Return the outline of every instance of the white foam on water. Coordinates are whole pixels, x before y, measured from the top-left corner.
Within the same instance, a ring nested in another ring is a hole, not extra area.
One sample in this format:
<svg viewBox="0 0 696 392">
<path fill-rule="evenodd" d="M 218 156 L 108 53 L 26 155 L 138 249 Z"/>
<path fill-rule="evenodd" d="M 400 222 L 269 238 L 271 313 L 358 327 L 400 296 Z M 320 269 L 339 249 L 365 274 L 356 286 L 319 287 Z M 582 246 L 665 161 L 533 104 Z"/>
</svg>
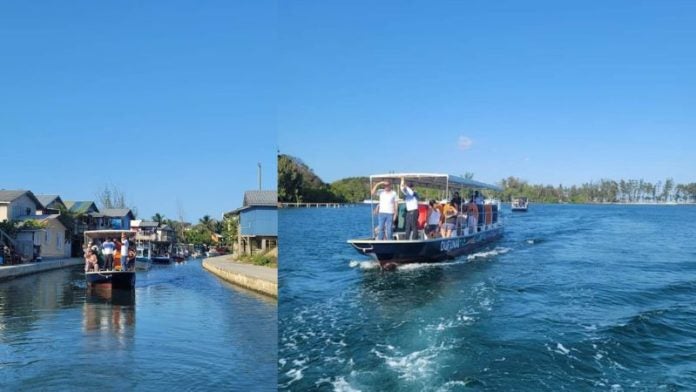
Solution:
<svg viewBox="0 0 696 392">
<path fill-rule="evenodd" d="M 456 381 L 449 381 L 444 384 L 437 389 L 438 392 L 444 392 L 449 391 L 456 387 L 467 387 L 467 382 L 458 380 Z"/>
<path fill-rule="evenodd" d="M 417 351 L 404 355 L 399 355 L 398 352 L 391 355 L 372 349 L 371 351 L 379 358 L 383 359 L 386 365 L 399 374 L 399 378 L 411 381 L 421 379 L 426 377 L 433 373 L 435 366 L 436 368 L 435 360 L 438 356 L 438 353 L 443 350 L 443 346 L 437 347 L 430 347 L 423 350 Z"/>
<path fill-rule="evenodd" d="M 290 377 L 290 380 L 286 383 L 281 386 L 285 387 L 285 388 L 296 382 L 300 380 L 304 377 L 303 372 L 307 367 L 302 367 L 298 369 L 292 369 L 285 373 L 286 376 Z"/>
<path fill-rule="evenodd" d="M 479 252 L 474 253 L 467 256 L 467 260 L 474 260 L 478 258 L 488 258 L 507 253 L 512 249 L 510 248 L 501 247 L 497 247 L 494 249 L 489 251 Z"/>
<path fill-rule="evenodd" d="M 570 352 L 570 350 L 564 347 L 561 343 L 557 343 L 557 347 L 556 345 L 557 350 L 555 350 L 556 352 L 561 354 L 566 355 Z"/>
<path fill-rule="evenodd" d="M 534 244 L 534 240 L 527 240 L 526 242 L 529 244 Z"/>
<path fill-rule="evenodd" d="M 379 263 L 375 261 L 367 261 L 351 260 L 349 263 L 349 267 L 352 268 L 358 268 L 364 270 L 369 270 L 379 268 Z"/>
<path fill-rule="evenodd" d="M 278 361 L 281 367 L 286 366 L 284 365 L 288 362 L 283 358 L 280 358 L 279 361 Z"/>
<path fill-rule="evenodd" d="M 336 378 L 336 379 L 332 384 L 335 392 L 359 392 L 360 390 L 353 387 L 346 381 L 344 377 L 341 376 Z"/>
</svg>

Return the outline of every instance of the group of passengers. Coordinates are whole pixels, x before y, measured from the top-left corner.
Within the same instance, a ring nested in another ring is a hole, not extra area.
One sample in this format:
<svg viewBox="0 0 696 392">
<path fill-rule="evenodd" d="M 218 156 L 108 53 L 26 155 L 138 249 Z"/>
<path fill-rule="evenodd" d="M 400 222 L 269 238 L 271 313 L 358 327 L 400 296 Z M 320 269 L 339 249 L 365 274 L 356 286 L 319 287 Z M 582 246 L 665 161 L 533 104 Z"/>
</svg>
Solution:
<svg viewBox="0 0 696 392">
<path fill-rule="evenodd" d="M 108 238 L 102 242 L 96 241 L 97 242 L 90 241 L 84 251 L 85 265 L 85 272 L 94 271 L 106 271 L 117 270 L 132 271 L 135 267 L 136 252 L 134 247 L 130 246 L 130 243 L 124 233 L 120 241 L 115 238 Z M 125 259 L 121 254 L 127 252 Z"/>
<path fill-rule="evenodd" d="M 476 191 L 468 201 L 463 203 L 458 191 L 449 202 L 444 201 L 439 203 L 434 200 L 429 201 L 424 230 L 428 238 L 442 237 L 447 238 L 457 235 L 460 228 L 469 227 L 471 231 L 476 231 L 479 217 L 479 206 L 485 202 L 480 192 Z M 398 218 L 397 192 L 392 189 L 392 184 L 388 181 L 381 181 L 374 184 L 370 194 L 379 194 L 379 202 L 375 210 L 378 217 L 378 225 L 376 229 L 377 234 L 376 239 L 392 239 L 393 226 L 395 226 Z M 409 240 L 418 238 L 418 195 L 415 191 L 412 182 L 406 183 L 402 176 L 400 185 L 400 189 L 403 194 L 406 207 L 405 226 L 404 224 L 405 238 Z M 378 188 L 382 185 L 383 189 Z"/>
</svg>

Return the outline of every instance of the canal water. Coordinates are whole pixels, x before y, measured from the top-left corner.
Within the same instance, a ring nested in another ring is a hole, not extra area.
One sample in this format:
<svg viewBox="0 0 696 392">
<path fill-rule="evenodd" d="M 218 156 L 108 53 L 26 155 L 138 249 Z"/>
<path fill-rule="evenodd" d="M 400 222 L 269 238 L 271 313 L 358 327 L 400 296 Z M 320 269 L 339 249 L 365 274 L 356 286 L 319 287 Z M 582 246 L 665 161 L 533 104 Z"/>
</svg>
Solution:
<svg viewBox="0 0 696 392">
<path fill-rule="evenodd" d="M 696 390 L 696 225 L 696 208 L 691 206 L 531 205 L 528 213 L 511 213 L 507 207 L 505 238 L 488 248 L 441 265 L 415 265 L 392 272 L 380 272 L 377 264 L 354 252 L 345 240 L 369 234 L 369 208 L 280 210 L 279 215 L 280 261 L 279 354 L 278 378 L 280 390 L 400 391 L 515 390 L 521 391 L 558 390 L 642 391 Z"/>
<path fill-rule="evenodd" d="M 77 391 L 100 390 L 201 390 L 250 390 L 267 391 L 277 389 L 277 306 L 275 301 L 230 285 L 202 269 L 200 260 L 190 260 L 185 263 L 154 267 L 148 272 L 138 272 L 135 291 L 124 292 L 86 290 L 82 266 L 27 276 L 0 283 L 0 391 L 28 390 L 66 390 Z"/>
</svg>

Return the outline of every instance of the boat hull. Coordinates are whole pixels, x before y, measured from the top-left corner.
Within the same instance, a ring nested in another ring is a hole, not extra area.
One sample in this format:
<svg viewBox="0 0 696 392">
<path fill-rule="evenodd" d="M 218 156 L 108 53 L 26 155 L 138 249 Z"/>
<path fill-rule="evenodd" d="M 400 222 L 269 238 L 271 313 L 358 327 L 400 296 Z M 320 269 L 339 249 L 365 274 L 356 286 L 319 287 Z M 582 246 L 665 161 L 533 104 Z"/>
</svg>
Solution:
<svg viewBox="0 0 696 392">
<path fill-rule="evenodd" d="M 171 263 L 171 259 L 169 257 L 157 256 L 151 258 L 153 264 L 169 264 Z"/>
<path fill-rule="evenodd" d="M 97 272 L 85 272 L 86 283 L 91 287 L 100 286 L 107 286 L 113 289 L 131 289 L 135 287 L 135 271 L 101 271 Z"/>
<path fill-rule="evenodd" d="M 511 210 L 513 212 L 527 212 L 527 207 L 512 207 Z"/>
<path fill-rule="evenodd" d="M 437 238 L 425 240 L 405 240 L 381 241 L 369 239 L 348 241 L 360 254 L 367 255 L 378 261 L 383 269 L 392 269 L 401 264 L 445 261 L 462 255 L 469 254 L 484 246 L 496 241 L 503 236 L 503 226 L 493 228 L 470 235 L 446 238 Z"/>
</svg>

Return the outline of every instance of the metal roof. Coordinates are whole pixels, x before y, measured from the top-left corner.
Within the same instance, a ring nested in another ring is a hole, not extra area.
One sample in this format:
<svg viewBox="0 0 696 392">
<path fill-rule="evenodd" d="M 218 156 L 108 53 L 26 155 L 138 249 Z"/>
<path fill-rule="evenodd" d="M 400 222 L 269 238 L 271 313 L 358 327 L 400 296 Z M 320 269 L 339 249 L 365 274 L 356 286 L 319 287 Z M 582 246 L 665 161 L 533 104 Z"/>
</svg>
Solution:
<svg viewBox="0 0 696 392">
<path fill-rule="evenodd" d="M 148 221 L 142 220 L 135 225 L 135 226 L 140 227 L 158 227 L 159 225 L 157 222 L 153 221 Z"/>
<path fill-rule="evenodd" d="M 30 191 L 26 190 L 0 190 L 0 202 L 9 203 L 13 201 L 26 194 L 35 202 L 40 209 L 44 207 L 40 200 Z"/>
<path fill-rule="evenodd" d="M 61 204 L 65 205 L 65 204 L 62 200 L 59 195 L 35 195 L 38 200 L 42 203 L 44 207 L 46 207 L 55 201 L 59 201 Z"/>
<path fill-rule="evenodd" d="M 64 201 L 65 206 L 72 212 L 80 213 L 84 213 L 88 211 L 92 205 L 97 213 L 99 211 L 96 205 L 93 201 Z"/>
<path fill-rule="evenodd" d="M 243 205 L 244 207 L 251 206 L 276 206 L 278 201 L 277 191 L 273 190 L 257 190 L 255 191 L 246 191 L 244 194 L 244 200 Z"/>
<path fill-rule="evenodd" d="M 115 209 L 104 209 L 100 212 L 104 215 L 102 216 L 111 217 L 123 217 L 128 215 L 128 214 L 132 215 L 132 211 L 130 209 L 126 208 L 117 208 Z"/>
<path fill-rule="evenodd" d="M 438 189 L 444 189 L 448 187 L 452 189 L 462 188 L 483 189 L 488 189 L 496 191 L 502 191 L 502 188 L 496 185 L 489 184 L 458 176 L 448 174 L 434 173 L 389 173 L 372 175 L 369 177 L 373 183 L 376 181 L 391 181 L 394 187 L 399 185 L 402 177 L 408 182 L 413 182 L 415 186 L 421 186 Z"/>
<path fill-rule="evenodd" d="M 106 238 L 112 238 L 116 237 L 120 239 L 121 235 L 125 233 L 128 237 L 133 237 L 136 233 L 129 230 L 92 230 L 90 231 L 85 231 L 84 234 L 85 237 L 93 239 Z"/>
</svg>

